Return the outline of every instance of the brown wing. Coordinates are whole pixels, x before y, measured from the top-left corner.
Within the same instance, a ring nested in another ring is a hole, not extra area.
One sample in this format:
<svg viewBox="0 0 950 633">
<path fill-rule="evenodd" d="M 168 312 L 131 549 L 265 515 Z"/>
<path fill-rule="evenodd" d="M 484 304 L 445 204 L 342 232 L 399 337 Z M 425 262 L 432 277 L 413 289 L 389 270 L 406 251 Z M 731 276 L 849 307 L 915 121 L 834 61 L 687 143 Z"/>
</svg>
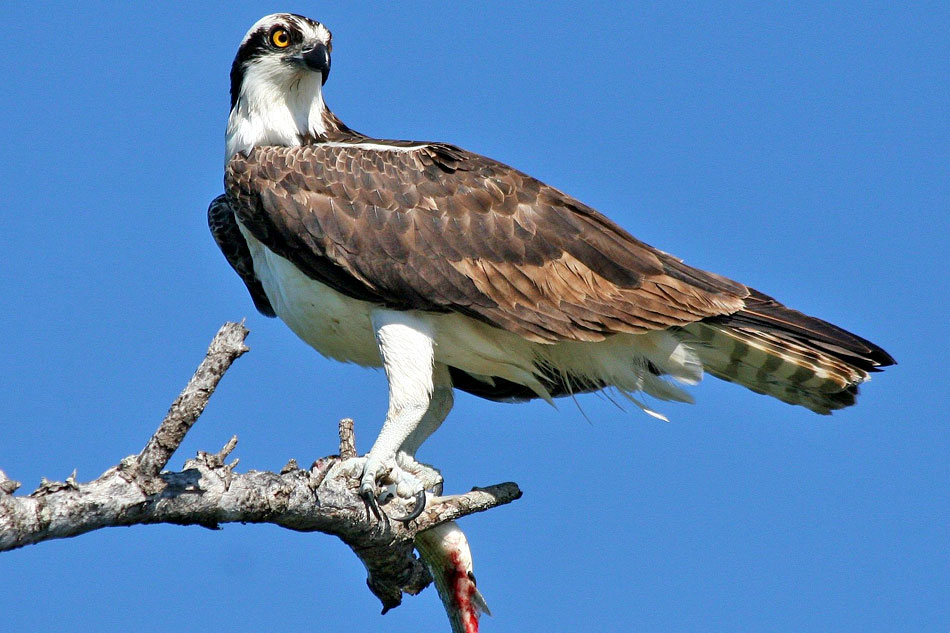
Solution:
<svg viewBox="0 0 950 633">
<path fill-rule="evenodd" d="M 228 262 L 244 282 L 258 311 L 269 317 L 277 316 L 264 291 L 261 283 L 254 272 L 252 258 L 245 239 L 241 233 L 231 208 L 225 195 L 220 195 L 211 202 L 208 211 L 208 220 L 209 228 L 215 240 Z"/>
<path fill-rule="evenodd" d="M 534 341 L 599 340 L 612 333 L 663 329 L 741 310 L 749 291 L 744 285 L 685 265 L 679 260 L 637 240 L 603 215 L 561 192 L 501 163 L 446 145 L 434 144 L 398 151 L 339 144 L 292 147 L 260 147 L 231 159 L 226 172 L 226 192 L 237 219 L 270 249 L 296 264 L 305 274 L 353 297 L 401 309 L 461 312 Z"/>
</svg>

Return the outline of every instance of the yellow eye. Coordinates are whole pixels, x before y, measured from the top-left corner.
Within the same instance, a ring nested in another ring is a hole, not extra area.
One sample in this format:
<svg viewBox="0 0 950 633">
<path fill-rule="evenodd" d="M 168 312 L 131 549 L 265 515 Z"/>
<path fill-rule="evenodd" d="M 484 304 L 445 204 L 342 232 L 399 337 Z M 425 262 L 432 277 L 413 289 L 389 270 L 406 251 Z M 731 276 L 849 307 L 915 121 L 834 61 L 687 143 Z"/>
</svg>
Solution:
<svg viewBox="0 0 950 633">
<path fill-rule="evenodd" d="M 271 35 L 271 41 L 276 48 L 285 48 L 290 45 L 291 39 L 289 33 L 283 29 L 275 29 Z"/>
</svg>

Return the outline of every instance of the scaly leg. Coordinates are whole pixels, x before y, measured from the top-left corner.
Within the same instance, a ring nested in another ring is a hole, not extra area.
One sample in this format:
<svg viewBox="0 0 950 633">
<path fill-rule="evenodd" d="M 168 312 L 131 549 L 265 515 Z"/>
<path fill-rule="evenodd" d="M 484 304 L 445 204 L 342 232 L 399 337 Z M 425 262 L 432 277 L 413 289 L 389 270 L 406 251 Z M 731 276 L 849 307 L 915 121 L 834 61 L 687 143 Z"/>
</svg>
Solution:
<svg viewBox="0 0 950 633">
<path fill-rule="evenodd" d="M 421 511 L 425 501 L 423 484 L 414 476 L 397 466 L 397 452 L 417 429 L 430 406 L 433 392 L 434 344 L 430 325 L 424 320 L 410 313 L 377 308 L 372 314 L 372 320 L 384 368 L 389 384 L 389 405 L 386 419 L 378 437 L 365 459 L 360 482 L 360 495 L 373 504 L 378 496 L 377 482 L 396 485 L 397 494 L 408 496 L 413 493 L 417 500 L 414 515 Z"/>
<path fill-rule="evenodd" d="M 454 402 L 452 382 L 446 365 L 437 362 L 434 367 L 433 386 L 429 407 L 418 425 L 402 444 L 397 454 L 397 464 L 405 471 L 415 476 L 425 489 L 441 496 L 443 482 L 441 474 L 432 466 L 418 462 L 415 458 L 415 454 L 424 441 L 436 431 L 450 412 Z"/>
</svg>

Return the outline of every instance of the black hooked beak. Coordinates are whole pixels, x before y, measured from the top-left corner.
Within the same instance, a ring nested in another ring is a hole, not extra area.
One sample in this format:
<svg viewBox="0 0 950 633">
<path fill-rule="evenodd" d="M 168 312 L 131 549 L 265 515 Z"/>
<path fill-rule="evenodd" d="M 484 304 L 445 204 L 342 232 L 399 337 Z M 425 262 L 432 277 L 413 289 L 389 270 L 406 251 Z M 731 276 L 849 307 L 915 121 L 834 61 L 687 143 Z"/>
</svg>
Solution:
<svg viewBox="0 0 950 633">
<path fill-rule="evenodd" d="M 320 72 L 322 76 L 322 83 L 325 84 L 329 74 L 331 62 L 329 51 L 326 45 L 319 43 L 309 50 L 302 53 L 298 60 L 307 68 L 315 72 Z"/>
</svg>

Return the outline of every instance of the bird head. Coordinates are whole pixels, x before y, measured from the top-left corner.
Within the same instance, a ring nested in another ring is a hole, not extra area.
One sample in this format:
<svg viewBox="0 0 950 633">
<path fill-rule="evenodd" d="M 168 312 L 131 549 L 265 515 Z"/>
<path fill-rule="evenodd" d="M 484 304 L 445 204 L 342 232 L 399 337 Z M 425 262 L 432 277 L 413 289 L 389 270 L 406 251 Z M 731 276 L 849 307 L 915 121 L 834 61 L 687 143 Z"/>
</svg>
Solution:
<svg viewBox="0 0 950 633">
<path fill-rule="evenodd" d="M 319 93 L 320 87 L 326 82 L 330 69 L 331 33 L 323 24 L 296 14 L 278 13 L 263 17 L 251 27 L 242 41 L 231 68 L 231 104 L 232 110 L 242 97 L 251 98 L 263 92 L 286 93 L 312 91 Z"/>
<path fill-rule="evenodd" d="M 319 137 L 327 132 L 329 116 L 322 94 L 322 87 L 328 77 L 330 66 L 331 32 L 319 22 L 294 14 L 280 13 L 266 16 L 253 25 L 242 40 L 231 69 L 231 109 L 226 136 L 226 162 L 237 152 L 246 152 L 259 145 L 299 145 L 302 139 Z"/>
</svg>

